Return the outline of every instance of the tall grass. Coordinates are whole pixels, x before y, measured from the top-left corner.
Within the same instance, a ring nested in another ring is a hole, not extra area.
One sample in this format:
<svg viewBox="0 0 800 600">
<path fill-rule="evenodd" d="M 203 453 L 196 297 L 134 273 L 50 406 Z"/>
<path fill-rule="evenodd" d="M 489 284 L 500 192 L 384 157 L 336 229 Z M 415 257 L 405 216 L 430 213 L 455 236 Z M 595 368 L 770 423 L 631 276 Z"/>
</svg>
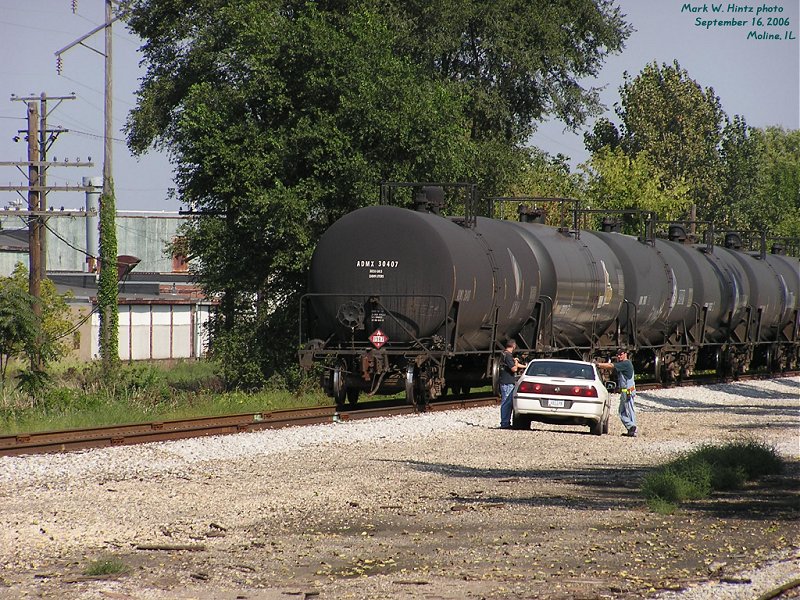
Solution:
<svg viewBox="0 0 800 600">
<path fill-rule="evenodd" d="M 291 393 L 282 379 L 276 377 L 264 391 L 252 393 L 226 391 L 217 369 L 211 361 L 180 361 L 172 364 L 138 363 L 123 366 L 111 376 L 103 372 L 100 363 L 68 365 L 54 371 L 52 384 L 33 400 L 21 390 L 8 386 L 0 391 L 0 435 L 104 426 L 161 420 L 170 420 L 235 413 L 259 412 L 295 407 L 328 405 L 331 401 L 313 386 L 308 385 L 305 393 Z"/>
<path fill-rule="evenodd" d="M 761 476 L 781 473 L 785 464 L 774 448 L 755 440 L 740 440 L 720 446 L 706 445 L 683 455 L 664 465 L 644 478 L 641 490 L 652 510 L 662 513 L 671 513 L 682 503 L 692 500 L 707 498 L 715 491 L 723 491 L 741 489 L 747 481 L 756 479 Z"/>
</svg>

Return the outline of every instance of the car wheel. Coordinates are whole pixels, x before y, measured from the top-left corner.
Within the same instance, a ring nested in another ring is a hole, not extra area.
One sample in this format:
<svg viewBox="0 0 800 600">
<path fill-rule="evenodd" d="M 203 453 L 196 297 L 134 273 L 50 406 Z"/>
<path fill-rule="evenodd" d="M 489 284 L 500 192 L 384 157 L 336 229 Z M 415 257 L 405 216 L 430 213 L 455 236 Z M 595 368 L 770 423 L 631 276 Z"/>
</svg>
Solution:
<svg viewBox="0 0 800 600">
<path fill-rule="evenodd" d="M 529 430 L 532 420 L 530 416 L 513 413 L 512 418 L 512 429 L 519 430 Z"/>
<path fill-rule="evenodd" d="M 602 419 L 590 425 L 590 430 L 591 434 L 599 436 L 603 434 L 603 423 Z"/>
</svg>

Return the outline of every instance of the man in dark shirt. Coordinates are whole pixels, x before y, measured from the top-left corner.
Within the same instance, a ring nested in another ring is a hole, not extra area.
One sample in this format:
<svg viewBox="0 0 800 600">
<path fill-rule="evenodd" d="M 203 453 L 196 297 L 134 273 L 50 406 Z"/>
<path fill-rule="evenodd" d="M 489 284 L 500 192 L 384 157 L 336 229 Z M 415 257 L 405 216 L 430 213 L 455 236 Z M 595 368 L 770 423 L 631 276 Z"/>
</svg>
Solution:
<svg viewBox="0 0 800 600">
<path fill-rule="evenodd" d="M 633 365 L 629 358 L 626 350 L 620 348 L 616 355 L 617 362 L 613 363 L 596 363 L 599 368 L 610 369 L 616 369 L 620 393 L 619 412 L 620 418 L 627 431 L 627 436 L 632 437 L 637 437 L 637 432 L 635 408 L 634 401 L 636 396 Z"/>
<path fill-rule="evenodd" d="M 516 381 L 516 373 L 526 367 L 512 355 L 516 349 L 516 342 L 512 339 L 507 342 L 504 352 L 501 357 L 500 364 L 499 384 L 501 397 L 501 418 L 500 429 L 511 429 L 511 420 L 513 409 L 513 391 Z"/>
</svg>

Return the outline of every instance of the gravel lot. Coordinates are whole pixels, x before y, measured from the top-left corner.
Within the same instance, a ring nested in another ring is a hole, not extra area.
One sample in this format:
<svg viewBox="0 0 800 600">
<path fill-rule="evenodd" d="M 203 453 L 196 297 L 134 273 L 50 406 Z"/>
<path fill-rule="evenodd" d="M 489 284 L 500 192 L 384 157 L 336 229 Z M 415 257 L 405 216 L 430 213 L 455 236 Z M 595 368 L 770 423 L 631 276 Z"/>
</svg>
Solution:
<svg viewBox="0 0 800 600">
<path fill-rule="evenodd" d="M 235 599 L 354 598 L 359 599 L 566 598 L 752 598 L 800 575 L 800 428 L 800 378 L 645 392 L 638 397 L 640 438 L 626 438 L 616 417 L 607 436 L 595 437 L 586 428 L 534 425 L 532 431 L 498 430 L 499 408 L 485 408 L 98 450 L 60 455 L 0 458 L 0 598 L 137 599 Z M 647 470 L 698 444 L 750 437 L 773 445 L 790 464 L 786 475 L 766 479 L 739 492 L 692 504 L 667 517 L 649 512 L 637 488 Z M 91 578 L 83 574 L 94 561 L 110 559 L 125 565 L 126 573 Z"/>
</svg>

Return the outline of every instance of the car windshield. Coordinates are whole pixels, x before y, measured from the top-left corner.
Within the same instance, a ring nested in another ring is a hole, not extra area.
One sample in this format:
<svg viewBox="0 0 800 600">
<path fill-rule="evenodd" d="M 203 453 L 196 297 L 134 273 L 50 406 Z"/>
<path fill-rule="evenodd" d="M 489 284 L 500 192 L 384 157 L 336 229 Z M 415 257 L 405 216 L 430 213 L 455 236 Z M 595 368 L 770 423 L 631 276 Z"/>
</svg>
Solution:
<svg viewBox="0 0 800 600">
<path fill-rule="evenodd" d="M 591 380 L 595 379 L 592 367 L 589 365 L 570 363 L 559 361 L 534 361 L 529 364 L 525 374 L 529 376 L 537 376 L 563 378 L 570 378 Z"/>
</svg>

